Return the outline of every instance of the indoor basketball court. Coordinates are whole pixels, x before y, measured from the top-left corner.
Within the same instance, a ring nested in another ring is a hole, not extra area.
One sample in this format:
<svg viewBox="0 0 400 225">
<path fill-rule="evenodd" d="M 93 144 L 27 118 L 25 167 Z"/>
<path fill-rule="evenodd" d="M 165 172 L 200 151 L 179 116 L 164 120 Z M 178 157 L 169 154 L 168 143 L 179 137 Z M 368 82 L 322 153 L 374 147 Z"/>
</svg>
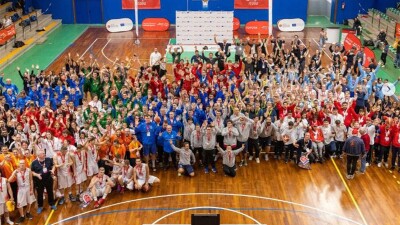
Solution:
<svg viewBox="0 0 400 225">
<path fill-rule="evenodd" d="M 44 70 L 58 73 L 63 68 L 69 55 L 84 61 L 96 60 L 100 68 L 114 66 L 121 61 L 131 61 L 130 77 L 137 77 L 142 65 L 149 62 L 150 54 L 156 49 L 167 58 L 167 79 L 174 80 L 174 67 L 169 49 L 183 48 L 184 52 L 181 56 L 185 63 L 190 61 L 196 50 L 212 53 L 219 47 L 214 41 L 214 34 L 219 42 L 226 38 L 231 43 L 237 37 L 243 40 L 269 39 L 269 35 L 278 36 L 287 43 L 283 49 L 290 49 L 295 34 L 308 49 L 311 56 L 319 49 L 322 53 L 322 67 L 329 67 L 333 57 L 329 49 L 330 44 L 341 43 L 345 46 L 361 45 L 367 37 L 354 35 L 351 24 L 358 14 L 368 16 L 371 8 L 384 12 L 390 8 L 395 8 L 397 1 L 359 0 L 310 0 L 306 1 L 290 0 L 137 0 L 74 0 L 70 1 L 32 0 L 29 6 L 51 14 L 55 20 L 62 19 L 61 23 L 53 28 L 37 34 L 25 40 L 27 46 L 17 49 L 7 48 L 1 56 L 0 69 L 21 86 L 22 82 L 16 74 L 15 67 L 27 68 L 36 63 Z M 398 205 L 400 201 L 400 173 L 392 169 L 371 165 L 364 174 L 357 175 L 355 179 L 346 179 L 346 158 L 329 158 L 323 163 L 312 164 L 310 170 L 305 170 L 292 163 L 285 164 L 283 160 L 273 159 L 273 146 L 269 161 L 263 160 L 265 152 L 261 152 L 260 163 L 248 160 L 248 166 L 237 167 L 237 174 L 234 178 L 224 175 L 221 158 L 217 162 L 217 173 L 205 173 L 199 165 L 194 166 L 195 177 L 177 176 L 177 171 L 171 168 L 166 171 L 160 168 L 149 173 L 159 178 L 161 183 L 154 184 L 149 192 L 125 190 L 123 194 L 113 191 L 107 196 L 107 200 L 100 208 L 82 207 L 79 202 L 68 201 L 51 211 L 46 198 L 43 212 L 39 215 L 33 213 L 33 220 L 26 220 L 20 224 L 66 225 L 92 225 L 96 224 L 119 225 L 176 225 L 180 224 L 205 225 L 229 224 L 246 225 L 260 224 L 265 225 L 334 225 L 371 225 L 375 224 L 390 225 L 400 224 Z M 400 73 L 392 65 L 395 58 L 395 48 L 391 47 L 387 67 L 380 70 L 378 76 L 395 83 Z M 326 28 L 329 37 L 324 48 L 320 44 L 320 28 Z M 369 48 L 367 58 L 379 61 L 381 50 Z M 371 31 L 362 31 L 374 38 L 379 31 L 371 24 Z M 387 32 L 392 44 L 400 33 L 397 27 L 395 33 L 389 35 L 389 27 Z M 235 61 L 234 44 L 229 59 Z M 274 51 L 272 45 L 267 45 L 267 54 Z M 33 203 L 31 212 L 37 212 Z M 36 43 L 44 37 L 43 43 Z M 17 210 L 10 215 L 17 216 Z M 211 20 L 219 20 L 215 24 Z M 226 17 L 231 23 L 225 22 Z"/>
</svg>

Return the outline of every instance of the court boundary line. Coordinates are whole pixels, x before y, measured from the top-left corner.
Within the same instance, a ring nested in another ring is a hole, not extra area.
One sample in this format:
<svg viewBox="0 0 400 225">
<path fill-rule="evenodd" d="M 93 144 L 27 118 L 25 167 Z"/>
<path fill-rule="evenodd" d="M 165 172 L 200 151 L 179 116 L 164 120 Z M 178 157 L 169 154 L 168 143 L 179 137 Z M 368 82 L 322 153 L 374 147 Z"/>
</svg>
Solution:
<svg viewBox="0 0 400 225">
<path fill-rule="evenodd" d="M 87 52 L 88 52 L 90 48 L 92 48 L 95 43 L 96 43 L 99 38 L 96 38 L 82 54 L 79 59 L 82 59 Z"/>
<path fill-rule="evenodd" d="M 109 61 L 113 63 L 115 62 L 113 61 L 105 55 L 104 50 L 112 39 L 109 39 L 105 45 L 103 47 L 101 51 L 102 55 Z"/>
<path fill-rule="evenodd" d="M 64 222 L 70 222 L 76 220 L 83 219 L 87 219 L 93 217 L 104 215 L 107 215 L 117 213 L 125 213 L 138 211 L 136 212 L 156 211 L 158 210 L 163 211 L 167 211 L 178 210 L 182 208 L 166 208 L 160 207 L 162 208 L 133 208 L 121 210 L 116 210 L 101 212 L 94 214 L 85 215 L 74 218 L 69 219 Z M 309 211 L 297 210 L 282 208 L 242 208 L 238 207 L 240 208 L 230 208 L 230 209 L 242 211 L 276 211 L 290 213 L 301 213 L 314 218 L 323 220 L 324 218 L 323 219 L 324 214 L 320 214 L 311 212 Z M 339 220 L 345 220 L 343 219 L 338 217 L 334 217 Z M 353 221 L 349 221 L 347 222 L 351 222 Z"/>
<path fill-rule="evenodd" d="M 48 225 L 50 221 L 50 220 L 52 217 L 55 211 L 56 210 L 52 209 L 48 217 L 45 222 L 45 225 Z M 55 204 L 55 206 L 59 206 L 58 205 L 59 200 L 57 200 Z"/>
<path fill-rule="evenodd" d="M 200 209 L 212 209 L 223 210 L 231 212 L 236 213 L 245 217 L 251 220 L 257 224 L 258 225 L 263 225 L 263 224 L 254 218 L 242 212 L 235 210 L 233 210 L 228 208 L 209 206 L 200 206 L 196 207 L 191 207 L 178 210 L 172 212 L 162 216 L 158 219 L 154 221 L 151 225 L 155 225 L 159 222 L 168 217 L 175 214 L 186 211 Z"/>
<path fill-rule="evenodd" d="M 314 210 L 334 217 L 340 218 L 349 222 L 359 225 L 367 225 L 356 221 L 334 213 L 324 210 L 303 204 L 274 198 L 259 196 L 242 194 L 224 193 L 219 193 L 213 192 L 211 193 L 185 193 L 173 194 L 154 196 L 136 199 L 133 199 L 104 206 L 100 208 L 91 210 L 69 217 L 63 219 L 55 222 L 50 225 L 55 225 L 83 215 L 89 214 L 93 212 L 99 211 L 100 209 L 104 209 L 128 203 L 137 202 L 147 200 L 162 198 L 174 197 L 181 196 L 191 196 L 195 195 L 203 196 L 207 195 L 208 196 L 212 195 L 215 196 L 224 196 L 243 197 L 267 200 L 284 203 L 298 206 Z"/>
<path fill-rule="evenodd" d="M 312 38 L 312 40 L 316 43 L 318 47 L 321 47 L 322 51 L 323 52 L 324 52 L 327 57 L 332 61 L 332 59 L 330 55 L 325 51 L 325 48 L 322 48 L 319 43 L 314 39 L 316 38 Z"/>
<path fill-rule="evenodd" d="M 341 180 L 345 187 L 345 188 L 349 195 L 353 203 L 356 208 L 356 209 L 361 217 L 362 220 L 365 225 L 369 225 L 368 224 L 355 198 L 345 180 L 336 163 L 332 157 L 331 160 Z"/>
</svg>

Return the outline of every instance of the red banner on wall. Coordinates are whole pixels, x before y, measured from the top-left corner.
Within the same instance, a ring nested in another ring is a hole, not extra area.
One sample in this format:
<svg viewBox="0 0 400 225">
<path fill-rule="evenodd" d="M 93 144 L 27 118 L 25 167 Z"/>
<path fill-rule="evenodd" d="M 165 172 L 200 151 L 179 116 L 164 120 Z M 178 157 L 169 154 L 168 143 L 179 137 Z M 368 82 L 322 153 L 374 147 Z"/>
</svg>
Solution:
<svg viewBox="0 0 400 225">
<path fill-rule="evenodd" d="M 138 9 L 160 9 L 160 0 L 138 0 Z M 134 9 L 134 0 L 122 0 L 122 9 Z"/>
<path fill-rule="evenodd" d="M 345 41 L 344 42 L 344 46 L 347 51 L 351 49 L 352 47 L 356 47 L 356 48 L 358 51 L 361 47 L 361 40 L 353 34 L 351 33 L 349 33 L 346 37 Z"/>
<path fill-rule="evenodd" d="M 344 42 L 344 46 L 346 51 L 350 50 L 352 47 L 356 47 L 356 51 L 359 51 L 361 48 L 362 47 L 361 40 L 352 33 L 348 33 Z M 374 52 L 370 49 L 366 47 L 364 49 L 364 53 L 366 57 L 366 58 L 364 61 L 364 67 L 368 67 L 369 65 L 370 59 L 374 59 L 371 61 L 374 62 L 375 56 Z"/>
<path fill-rule="evenodd" d="M 269 30 L 268 29 L 269 25 L 268 21 L 250 21 L 245 24 L 245 32 L 248 34 L 268 34 Z"/>
<path fill-rule="evenodd" d="M 374 52 L 370 49 L 368 48 L 364 48 L 364 51 L 366 58 L 364 61 L 365 61 L 363 66 L 366 67 L 368 67 L 370 63 L 370 59 L 372 59 L 372 62 L 374 62 L 375 56 Z"/>
<path fill-rule="evenodd" d="M 397 38 L 400 38 L 400 23 L 396 23 L 396 27 L 395 34 Z"/>
<path fill-rule="evenodd" d="M 269 5 L 268 4 L 268 0 L 235 0 L 234 3 L 234 8 L 237 9 L 268 9 Z"/>
<path fill-rule="evenodd" d="M 0 45 L 3 45 L 9 40 L 16 35 L 15 25 L 13 24 L 5 28 L 0 30 Z"/>
<path fill-rule="evenodd" d="M 144 31 L 164 31 L 168 30 L 170 26 L 170 22 L 167 19 L 163 18 L 147 18 L 142 21 L 142 27 Z"/>
</svg>

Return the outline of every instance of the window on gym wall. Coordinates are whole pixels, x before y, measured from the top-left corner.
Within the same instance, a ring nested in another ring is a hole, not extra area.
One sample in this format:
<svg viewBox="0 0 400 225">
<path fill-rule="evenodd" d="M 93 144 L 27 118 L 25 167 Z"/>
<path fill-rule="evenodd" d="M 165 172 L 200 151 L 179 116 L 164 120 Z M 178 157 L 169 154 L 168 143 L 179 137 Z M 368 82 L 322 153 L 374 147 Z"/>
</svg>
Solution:
<svg viewBox="0 0 400 225">
<path fill-rule="evenodd" d="M 329 19 L 331 15 L 331 12 L 332 0 L 308 0 L 308 10 L 307 14 L 310 16 L 324 16 L 328 18 Z"/>
</svg>

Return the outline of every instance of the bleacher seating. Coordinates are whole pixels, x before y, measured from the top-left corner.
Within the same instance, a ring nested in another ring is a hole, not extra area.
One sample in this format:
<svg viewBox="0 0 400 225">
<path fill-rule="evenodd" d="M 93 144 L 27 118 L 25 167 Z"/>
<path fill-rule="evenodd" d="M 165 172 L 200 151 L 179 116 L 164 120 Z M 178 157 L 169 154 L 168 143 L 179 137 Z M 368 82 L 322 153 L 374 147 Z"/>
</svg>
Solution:
<svg viewBox="0 0 400 225">
<path fill-rule="evenodd" d="M 40 38 L 44 38 L 35 30 L 41 30 L 49 25 L 54 21 L 51 14 L 42 14 L 41 10 L 32 10 L 28 15 L 23 15 L 21 9 L 13 9 L 11 3 L 7 3 L 0 6 L 0 18 L 2 18 L 6 15 L 8 17 L 12 17 L 12 19 L 16 29 L 16 37 L 10 40 L 4 45 L 0 47 L 0 56 L 2 57 L 6 55 L 13 50 L 13 46 L 16 41 L 22 41 L 24 42 L 28 40 L 33 38 L 36 40 Z M 57 26 L 62 23 L 60 20 L 56 20 Z M 10 10 L 16 10 L 14 11 L 9 11 Z M 5 65 L 0 65 L 1 67 Z"/>
<path fill-rule="evenodd" d="M 390 47 L 395 40 L 395 32 L 396 22 L 400 22 L 400 11 L 396 9 L 392 8 L 388 8 L 386 13 L 381 12 L 375 9 L 369 9 L 367 15 L 360 14 L 359 16 L 363 29 L 362 35 L 364 39 L 375 40 L 379 32 L 383 29 L 387 33 L 386 37 Z M 393 48 L 389 48 L 389 52 L 388 55 L 393 58 L 395 55 L 395 51 Z M 350 20 L 348 25 L 352 26 L 354 21 Z"/>
</svg>

